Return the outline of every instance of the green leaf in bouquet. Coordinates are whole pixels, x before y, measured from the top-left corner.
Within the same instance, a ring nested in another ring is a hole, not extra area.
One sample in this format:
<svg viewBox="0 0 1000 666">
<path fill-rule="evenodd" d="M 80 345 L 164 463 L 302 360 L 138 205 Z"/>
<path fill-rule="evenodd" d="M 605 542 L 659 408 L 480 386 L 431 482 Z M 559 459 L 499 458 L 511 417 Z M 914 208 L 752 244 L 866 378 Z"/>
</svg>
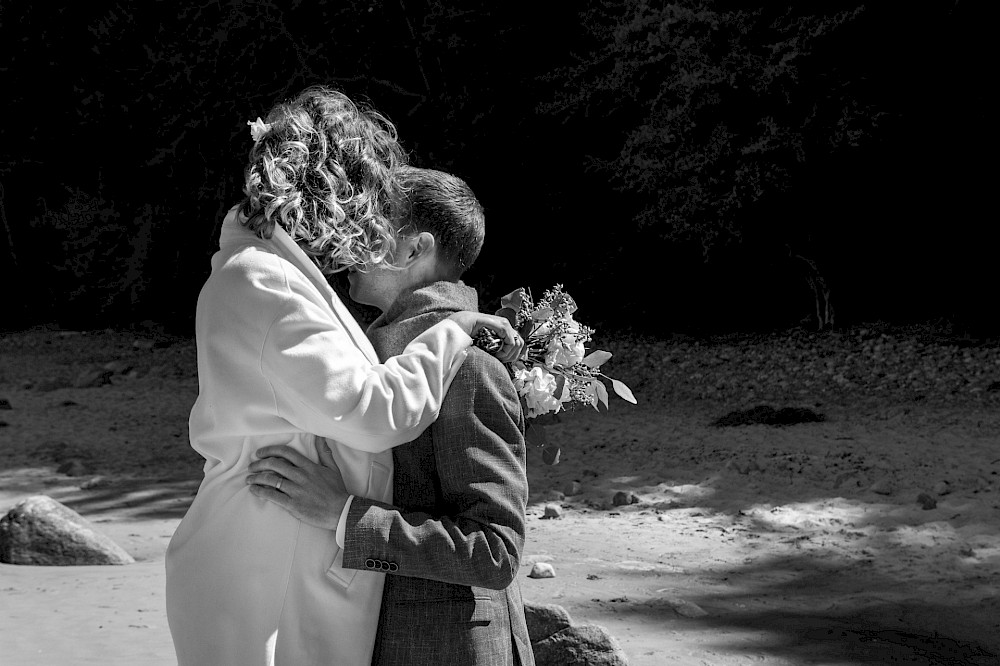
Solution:
<svg viewBox="0 0 1000 666">
<path fill-rule="evenodd" d="M 531 313 L 532 319 L 537 322 L 544 321 L 548 319 L 554 314 L 554 310 L 551 308 L 540 308 Z"/>
<path fill-rule="evenodd" d="M 533 324 L 532 320 L 528 319 L 522 325 L 517 331 L 520 336 L 526 341 L 528 341 L 532 332 Z"/>
<path fill-rule="evenodd" d="M 517 311 L 508 307 L 504 307 L 496 311 L 495 315 L 501 316 L 507 319 L 511 324 L 511 326 L 516 328 L 517 324 L 516 323 Z"/>
<path fill-rule="evenodd" d="M 559 374 L 555 374 L 556 382 L 556 387 L 553 396 L 561 400 L 563 395 L 563 393 L 566 388 L 566 379 L 565 375 Z"/>
<path fill-rule="evenodd" d="M 556 465 L 559 461 L 561 450 L 559 446 L 545 446 L 542 451 L 542 457 L 544 462 L 549 465 Z"/>
<path fill-rule="evenodd" d="M 504 309 L 508 308 L 512 310 L 516 313 L 521 309 L 524 297 L 524 292 L 523 288 L 520 288 L 502 297 L 501 302 L 501 307 Z"/>
<path fill-rule="evenodd" d="M 631 390 L 622 382 L 612 378 L 612 386 L 617 395 L 618 395 L 625 400 L 633 404 L 638 404 Z"/>
<path fill-rule="evenodd" d="M 582 361 L 586 365 L 591 368 L 598 368 L 613 356 L 610 352 L 599 350 L 597 350 L 587 355 Z"/>
<path fill-rule="evenodd" d="M 593 386 L 595 387 L 599 402 L 604 408 L 606 411 L 608 408 L 608 403 L 609 395 L 606 388 L 603 383 L 598 380 L 593 380 Z M 597 405 L 595 405 L 595 409 L 597 409 Z"/>
<path fill-rule="evenodd" d="M 543 426 L 533 424 L 529 421 L 526 425 L 525 432 L 525 441 L 533 445 L 541 447 L 546 445 L 547 441 L 547 436 Z"/>
</svg>

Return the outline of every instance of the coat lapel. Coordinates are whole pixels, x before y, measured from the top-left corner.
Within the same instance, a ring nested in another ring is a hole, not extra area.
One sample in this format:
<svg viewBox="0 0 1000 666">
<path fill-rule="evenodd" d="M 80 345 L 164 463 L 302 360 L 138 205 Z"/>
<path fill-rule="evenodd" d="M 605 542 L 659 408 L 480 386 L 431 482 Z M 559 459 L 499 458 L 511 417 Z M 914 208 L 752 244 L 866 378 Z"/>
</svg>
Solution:
<svg viewBox="0 0 1000 666">
<path fill-rule="evenodd" d="M 372 364 L 377 364 L 379 361 L 374 349 L 355 320 L 339 297 L 330 286 L 325 277 L 316 265 L 279 225 L 275 225 L 272 239 L 284 257 L 292 263 L 306 276 L 319 292 L 326 303 L 330 305 L 333 312 L 355 344 L 365 355 Z"/>
<path fill-rule="evenodd" d="M 342 326 L 356 346 L 373 365 L 379 363 L 375 350 L 356 321 L 338 296 L 330 286 L 322 272 L 281 227 L 276 224 L 271 239 L 262 241 L 272 246 L 276 253 L 289 262 L 305 276 L 316 289 L 322 299 L 330 308 L 335 318 L 339 320 Z M 220 247 L 239 239 L 244 241 L 249 232 L 238 221 L 238 206 L 231 208 L 225 219 L 220 235 Z"/>
</svg>

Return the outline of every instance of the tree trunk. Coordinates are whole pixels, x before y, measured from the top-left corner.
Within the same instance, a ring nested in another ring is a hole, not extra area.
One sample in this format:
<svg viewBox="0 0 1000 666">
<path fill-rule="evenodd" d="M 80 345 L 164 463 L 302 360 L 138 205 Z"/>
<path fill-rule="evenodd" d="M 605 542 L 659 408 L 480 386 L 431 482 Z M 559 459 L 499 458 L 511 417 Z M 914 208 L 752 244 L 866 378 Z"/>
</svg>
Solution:
<svg viewBox="0 0 1000 666">
<path fill-rule="evenodd" d="M 16 272 L 17 266 L 17 259 L 11 231 L 7 218 L 5 210 L 5 192 L 2 181 L 0 183 L 0 221 L 3 225 L 6 237 L 7 245 L 7 252 L 11 259 L 11 265 Z"/>
<path fill-rule="evenodd" d="M 835 311 L 831 299 L 831 290 L 819 269 L 815 260 L 796 253 L 789 248 L 789 256 L 794 259 L 798 259 L 805 264 L 806 270 L 805 279 L 813 294 L 814 299 L 817 330 L 821 331 L 833 327 L 834 323 Z"/>
</svg>

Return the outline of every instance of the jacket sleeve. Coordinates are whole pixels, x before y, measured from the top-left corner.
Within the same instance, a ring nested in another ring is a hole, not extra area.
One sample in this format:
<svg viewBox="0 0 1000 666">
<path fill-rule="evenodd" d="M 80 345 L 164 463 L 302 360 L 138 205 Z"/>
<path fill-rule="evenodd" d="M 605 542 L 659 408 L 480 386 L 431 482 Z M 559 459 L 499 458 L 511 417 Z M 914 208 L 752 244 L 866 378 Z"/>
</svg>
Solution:
<svg viewBox="0 0 1000 666">
<path fill-rule="evenodd" d="M 516 392 L 501 362 L 477 351 L 465 362 L 445 400 L 441 415 L 433 429 L 433 445 L 441 498 L 441 510 L 433 514 L 406 510 L 359 496 L 354 499 L 347 516 L 343 564 L 346 568 L 367 569 L 366 560 L 388 562 L 390 573 L 457 584 L 504 590 L 515 578 L 524 541 L 527 494 L 522 416 Z"/>
<path fill-rule="evenodd" d="M 260 370 L 271 386 L 278 415 L 298 429 L 333 439 L 349 447 L 376 453 L 415 439 L 437 416 L 447 389 L 463 361 L 472 340 L 456 323 L 446 319 L 413 340 L 400 355 L 389 359 L 383 364 L 371 364 L 331 309 L 318 302 L 309 281 L 286 269 L 273 257 L 281 272 L 266 271 L 249 282 L 243 293 L 248 300 L 241 308 L 270 314 L 259 356 Z"/>
</svg>

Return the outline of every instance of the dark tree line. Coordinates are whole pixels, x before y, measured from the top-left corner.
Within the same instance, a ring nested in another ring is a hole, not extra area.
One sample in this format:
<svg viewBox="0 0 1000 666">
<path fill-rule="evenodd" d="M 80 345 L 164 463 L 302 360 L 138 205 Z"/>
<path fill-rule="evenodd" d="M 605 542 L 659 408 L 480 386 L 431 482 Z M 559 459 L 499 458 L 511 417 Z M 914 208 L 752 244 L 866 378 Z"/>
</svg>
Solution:
<svg viewBox="0 0 1000 666">
<path fill-rule="evenodd" d="M 811 319 L 811 327 L 869 319 L 951 318 L 972 324 L 988 323 L 993 286 L 985 226 L 986 173 L 981 154 L 992 157 L 986 115 L 988 22 L 980 5 L 942 0 L 894 7 L 847 2 L 792 3 L 783 7 L 693 0 L 659 5 L 638 0 L 589 0 L 574 8 L 562 3 L 460 5 L 432 0 L 327 3 L 179 0 L 175 2 L 53 3 L 4 2 L 0 13 L 0 261 L 6 292 L 1 328 L 44 322 L 86 327 L 152 319 L 187 329 L 224 211 L 239 198 L 243 163 L 251 141 L 245 123 L 310 83 L 329 83 L 371 103 L 395 122 L 413 163 L 453 171 L 468 181 L 487 208 L 488 244 L 468 280 L 479 287 L 487 306 L 518 285 L 541 289 L 563 281 L 595 325 L 661 330 L 776 327 Z"/>
</svg>

